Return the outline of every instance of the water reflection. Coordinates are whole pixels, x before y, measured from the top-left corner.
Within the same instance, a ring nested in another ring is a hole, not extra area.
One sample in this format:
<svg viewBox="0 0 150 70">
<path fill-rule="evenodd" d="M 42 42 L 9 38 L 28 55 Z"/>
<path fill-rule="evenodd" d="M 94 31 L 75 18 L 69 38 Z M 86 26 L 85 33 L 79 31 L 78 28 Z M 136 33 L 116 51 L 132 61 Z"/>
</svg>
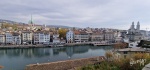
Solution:
<svg viewBox="0 0 150 70">
<path fill-rule="evenodd" d="M 103 56 L 105 52 L 106 51 L 112 49 L 111 46 L 101 46 L 97 47 L 91 46 L 72 46 L 70 47 L 63 47 L 47 48 L 32 48 L 16 49 L 0 49 L 0 65 L 4 66 L 3 70 L 13 70 L 11 69 L 18 70 L 23 70 L 26 65 L 31 64 L 41 63 L 57 61 L 72 59 L 84 58 L 88 57 L 99 56 Z"/>
<path fill-rule="evenodd" d="M 54 56 L 59 55 L 59 53 L 63 52 L 67 54 L 67 55 L 71 57 L 72 55 L 80 53 L 85 53 L 89 51 L 89 49 L 94 50 L 100 50 L 98 49 L 108 50 L 113 49 L 109 46 L 105 46 L 101 47 L 103 46 L 97 47 L 93 47 L 89 46 L 83 47 L 85 46 L 76 46 L 72 47 L 63 47 L 49 48 L 33 48 L 19 49 L 0 49 L 0 58 L 5 55 L 6 56 L 11 57 L 9 58 L 13 57 L 17 57 L 22 56 L 26 58 L 39 57 L 39 58 L 45 56 Z"/>
</svg>

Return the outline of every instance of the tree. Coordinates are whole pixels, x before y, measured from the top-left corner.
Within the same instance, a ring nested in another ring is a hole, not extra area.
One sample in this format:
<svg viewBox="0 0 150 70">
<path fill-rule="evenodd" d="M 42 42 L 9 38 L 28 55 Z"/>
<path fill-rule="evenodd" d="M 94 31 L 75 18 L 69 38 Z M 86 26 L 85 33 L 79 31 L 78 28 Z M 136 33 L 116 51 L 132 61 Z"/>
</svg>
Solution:
<svg viewBox="0 0 150 70">
<path fill-rule="evenodd" d="M 138 45 L 139 46 L 145 48 L 150 48 L 149 44 L 150 46 L 150 41 L 143 40 L 142 39 Z"/>
<path fill-rule="evenodd" d="M 17 25 L 18 27 L 17 23 L 15 24 L 6 23 L 2 23 L 1 28 L 4 29 L 2 28 L 7 28 L 11 27 L 15 30 L 19 29 L 18 28 Z"/>
<path fill-rule="evenodd" d="M 60 38 L 66 39 L 66 34 L 67 30 L 62 28 L 58 30 L 59 35 L 59 39 Z"/>
<path fill-rule="evenodd" d="M 16 30 L 18 29 L 17 25 L 18 26 L 17 24 L 13 24 L 12 27 L 15 31 Z"/>
<path fill-rule="evenodd" d="M 149 60 L 150 58 L 150 57 L 149 53 L 137 53 L 133 54 L 133 59 L 137 60 L 142 59 L 144 59 Z"/>
</svg>

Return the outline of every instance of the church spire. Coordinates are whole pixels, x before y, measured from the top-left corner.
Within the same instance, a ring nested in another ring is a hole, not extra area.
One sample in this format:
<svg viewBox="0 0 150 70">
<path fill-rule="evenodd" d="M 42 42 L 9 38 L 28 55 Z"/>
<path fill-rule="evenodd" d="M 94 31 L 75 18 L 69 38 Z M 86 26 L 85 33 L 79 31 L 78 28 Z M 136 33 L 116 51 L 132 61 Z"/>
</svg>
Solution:
<svg viewBox="0 0 150 70">
<path fill-rule="evenodd" d="M 31 22 L 29 23 L 33 24 L 32 17 L 32 13 L 31 15 Z"/>
<path fill-rule="evenodd" d="M 32 15 L 32 13 L 29 21 L 28 24 L 33 24 Z"/>
</svg>

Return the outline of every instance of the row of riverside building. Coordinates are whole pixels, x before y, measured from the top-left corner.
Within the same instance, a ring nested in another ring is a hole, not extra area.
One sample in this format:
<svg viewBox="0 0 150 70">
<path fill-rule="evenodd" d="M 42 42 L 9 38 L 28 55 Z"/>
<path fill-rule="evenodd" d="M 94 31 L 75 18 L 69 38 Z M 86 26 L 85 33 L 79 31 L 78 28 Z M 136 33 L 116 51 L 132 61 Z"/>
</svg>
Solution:
<svg viewBox="0 0 150 70">
<path fill-rule="evenodd" d="M 13 45 L 28 44 L 45 44 L 50 43 L 51 35 L 52 33 L 48 31 L 35 31 L 37 32 L 29 31 L 23 31 L 15 32 L 11 32 L 7 31 L 9 32 L 4 32 L 0 34 L 0 44 L 3 44 L 10 45 L 8 44 Z M 58 43 L 56 42 L 60 42 L 59 35 L 60 34 L 53 34 L 52 39 L 53 37 L 53 42 Z"/>
<path fill-rule="evenodd" d="M 122 37 L 121 39 L 120 36 L 116 36 L 119 34 L 116 35 L 116 32 L 110 31 L 92 31 L 92 32 L 88 30 L 68 30 L 68 32 L 66 34 L 66 39 L 67 40 L 62 40 L 59 38 L 59 34 L 57 32 L 55 33 L 56 32 L 45 31 L 47 30 L 43 31 L 28 31 L 22 30 L 24 31 L 9 31 L 1 32 L 0 35 L 0 44 L 13 45 L 29 44 L 42 44 L 57 43 L 62 43 L 62 42 L 63 41 L 63 43 L 76 43 L 89 42 L 95 42 L 106 41 L 111 42 L 118 41 L 122 41 Z M 117 38 L 118 40 L 115 39 Z"/>
<path fill-rule="evenodd" d="M 119 34 L 119 32 L 109 31 L 91 31 L 85 30 L 87 31 L 83 30 L 78 30 L 74 31 L 70 30 L 66 33 L 66 39 L 67 43 L 75 43 L 90 42 L 97 42 L 106 41 L 112 43 L 113 42 L 120 41 L 121 43 L 122 39 L 119 35 L 118 37 Z M 116 39 L 119 38 L 121 39 Z M 117 32 L 118 34 L 116 34 Z"/>
</svg>

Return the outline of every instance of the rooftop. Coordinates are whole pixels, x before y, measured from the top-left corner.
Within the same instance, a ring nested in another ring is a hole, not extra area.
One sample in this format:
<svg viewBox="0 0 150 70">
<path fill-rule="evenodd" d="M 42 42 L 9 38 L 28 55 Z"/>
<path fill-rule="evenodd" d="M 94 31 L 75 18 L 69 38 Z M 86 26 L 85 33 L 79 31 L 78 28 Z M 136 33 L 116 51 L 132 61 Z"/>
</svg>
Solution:
<svg viewBox="0 0 150 70">
<path fill-rule="evenodd" d="M 146 51 L 146 49 L 138 47 L 134 48 L 126 48 L 117 50 L 118 52 L 122 52 L 126 51 L 131 52 L 142 52 Z"/>
<path fill-rule="evenodd" d="M 81 33 L 78 31 L 74 31 L 74 35 L 75 33 L 76 35 Z"/>
</svg>

